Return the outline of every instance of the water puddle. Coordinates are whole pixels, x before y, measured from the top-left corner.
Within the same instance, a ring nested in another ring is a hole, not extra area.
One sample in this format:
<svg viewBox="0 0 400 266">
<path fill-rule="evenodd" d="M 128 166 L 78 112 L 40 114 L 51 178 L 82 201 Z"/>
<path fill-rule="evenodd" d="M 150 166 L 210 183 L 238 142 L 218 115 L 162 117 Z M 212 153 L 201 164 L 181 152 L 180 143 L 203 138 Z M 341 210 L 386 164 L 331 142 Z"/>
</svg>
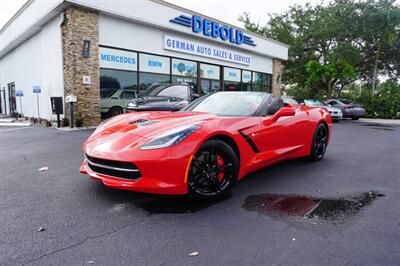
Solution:
<svg viewBox="0 0 400 266">
<path fill-rule="evenodd" d="M 374 127 L 378 127 L 391 128 L 396 127 L 393 125 L 386 124 L 372 123 L 365 123 L 367 124 L 362 124 L 362 126 Z"/>
<path fill-rule="evenodd" d="M 343 221 L 349 217 L 355 216 L 365 208 L 373 203 L 377 198 L 385 196 L 384 195 L 374 191 L 363 193 L 343 198 L 316 198 L 308 196 L 296 195 L 284 195 L 270 194 L 252 195 L 247 197 L 242 207 L 248 211 L 252 211 L 275 218 L 284 217 L 295 217 L 304 220 L 308 220 L 314 223 L 328 221 Z"/>
<path fill-rule="evenodd" d="M 393 128 L 381 127 L 369 127 L 372 129 L 379 130 L 390 131 L 394 131 L 394 129 Z"/>
</svg>

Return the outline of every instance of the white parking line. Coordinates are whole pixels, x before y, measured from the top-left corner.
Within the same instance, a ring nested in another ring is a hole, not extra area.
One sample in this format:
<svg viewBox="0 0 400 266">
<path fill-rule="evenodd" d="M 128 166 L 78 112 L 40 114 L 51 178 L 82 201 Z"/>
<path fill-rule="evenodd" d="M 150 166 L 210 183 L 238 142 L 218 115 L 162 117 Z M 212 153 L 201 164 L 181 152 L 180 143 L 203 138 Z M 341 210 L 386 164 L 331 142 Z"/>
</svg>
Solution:
<svg viewBox="0 0 400 266">
<path fill-rule="evenodd" d="M 21 127 L 17 128 L 5 129 L 0 129 L 0 132 L 7 131 L 11 131 L 23 129 L 33 128 L 31 126 L 29 127 Z"/>
</svg>

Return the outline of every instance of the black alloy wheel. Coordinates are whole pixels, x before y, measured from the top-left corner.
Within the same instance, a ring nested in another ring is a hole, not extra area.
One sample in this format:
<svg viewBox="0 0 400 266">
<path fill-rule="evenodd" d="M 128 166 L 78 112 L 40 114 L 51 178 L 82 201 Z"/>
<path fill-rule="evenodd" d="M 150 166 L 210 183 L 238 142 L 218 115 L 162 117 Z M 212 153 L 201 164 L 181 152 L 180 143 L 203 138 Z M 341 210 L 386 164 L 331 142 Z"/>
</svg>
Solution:
<svg viewBox="0 0 400 266">
<path fill-rule="evenodd" d="M 324 156 L 328 143 L 328 129 L 325 124 L 319 124 L 316 129 L 313 137 L 312 146 L 311 144 L 310 159 L 313 161 L 317 161 L 321 160 Z"/>
<path fill-rule="evenodd" d="M 235 153 L 231 147 L 223 141 L 217 140 L 209 140 L 201 146 L 193 158 L 191 164 L 189 171 L 189 193 L 194 197 L 206 199 L 215 198 L 225 194 L 230 190 L 236 181 L 239 173 L 239 161 Z"/>
</svg>

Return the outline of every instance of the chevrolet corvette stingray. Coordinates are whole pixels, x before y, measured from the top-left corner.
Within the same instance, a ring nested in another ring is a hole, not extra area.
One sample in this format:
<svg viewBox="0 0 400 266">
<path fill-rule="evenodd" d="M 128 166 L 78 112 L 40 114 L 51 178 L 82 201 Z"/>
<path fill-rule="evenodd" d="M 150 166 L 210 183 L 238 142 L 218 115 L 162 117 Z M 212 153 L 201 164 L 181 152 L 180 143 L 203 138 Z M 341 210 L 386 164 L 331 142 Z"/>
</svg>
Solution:
<svg viewBox="0 0 400 266">
<path fill-rule="evenodd" d="M 140 112 L 123 114 L 104 121 L 83 144 L 84 159 L 79 172 L 84 173 L 110 187 L 120 189 L 159 194 L 188 194 L 203 198 L 213 198 L 228 192 L 236 182 L 252 172 L 278 162 L 298 157 L 308 157 L 312 160 L 319 161 L 324 157 L 331 133 L 332 122 L 328 111 L 324 108 L 285 104 L 282 99 L 263 92 L 219 92 L 200 97 L 182 110 L 175 112 Z"/>
</svg>

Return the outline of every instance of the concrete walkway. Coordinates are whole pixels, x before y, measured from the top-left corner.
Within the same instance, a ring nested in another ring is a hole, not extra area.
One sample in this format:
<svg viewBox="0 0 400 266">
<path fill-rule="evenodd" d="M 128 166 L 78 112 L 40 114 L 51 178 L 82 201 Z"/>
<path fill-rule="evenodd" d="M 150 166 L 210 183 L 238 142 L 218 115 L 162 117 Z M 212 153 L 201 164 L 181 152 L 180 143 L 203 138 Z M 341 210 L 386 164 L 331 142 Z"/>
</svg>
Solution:
<svg viewBox="0 0 400 266">
<path fill-rule="evenodd" d="M 28 121 L 18 121 L 11 118 L 0 118 L 0 127 L 3 126 L 11 126 L 26 127 L 31 126 L 31 123 Z"/>
</svg>

